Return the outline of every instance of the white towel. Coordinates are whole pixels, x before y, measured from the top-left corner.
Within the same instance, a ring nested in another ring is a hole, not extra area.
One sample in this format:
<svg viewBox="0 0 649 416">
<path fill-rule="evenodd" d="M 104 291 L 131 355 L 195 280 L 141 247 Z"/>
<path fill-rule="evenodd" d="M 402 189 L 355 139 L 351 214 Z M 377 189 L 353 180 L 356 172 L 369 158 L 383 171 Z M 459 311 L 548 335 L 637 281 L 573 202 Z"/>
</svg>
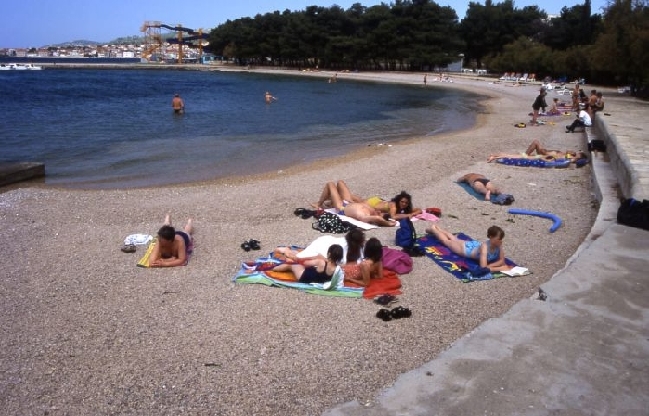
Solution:
<svg viewBox="0 0 649 416">
<path fill-rule="evenodd" d="M 149 243 L 153 238 L 151 235 L 138 233 L 139 234 L 132 234 L 128 236 L 124 239 L 124 245 L 145 245 Z"/>
</svg>

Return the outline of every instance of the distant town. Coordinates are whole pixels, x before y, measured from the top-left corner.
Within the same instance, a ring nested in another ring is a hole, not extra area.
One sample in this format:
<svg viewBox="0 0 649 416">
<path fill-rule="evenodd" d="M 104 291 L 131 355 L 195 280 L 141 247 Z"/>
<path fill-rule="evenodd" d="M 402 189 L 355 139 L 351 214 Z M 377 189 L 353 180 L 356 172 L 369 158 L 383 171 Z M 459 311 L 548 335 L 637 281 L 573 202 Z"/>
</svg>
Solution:
<svg viewBox="0 0 649 416">
<path fill-rule="evenodd" d="M 4 60 L 15 58 L 27 59 L 34 58 L 38 61 L 42 61 L 48 58 L 60 59 L 71 58 L 91 58 L 126 59 L 130 60 L 137 59 L 149 62 L 165 62 L 174 63 L 180 61 L 184 63 L 205 63 L 216 60 L 223 60 L 219 57 L 216 57 L 212 54 L 203 52 L 201 47 L 193 47 L 186 45 L 179 45 L 164 42 L 152 45 L 142 44 L 119 44 L 50 46 L 38 48 L 0 48 L 0 57 Z"/>
</svg>

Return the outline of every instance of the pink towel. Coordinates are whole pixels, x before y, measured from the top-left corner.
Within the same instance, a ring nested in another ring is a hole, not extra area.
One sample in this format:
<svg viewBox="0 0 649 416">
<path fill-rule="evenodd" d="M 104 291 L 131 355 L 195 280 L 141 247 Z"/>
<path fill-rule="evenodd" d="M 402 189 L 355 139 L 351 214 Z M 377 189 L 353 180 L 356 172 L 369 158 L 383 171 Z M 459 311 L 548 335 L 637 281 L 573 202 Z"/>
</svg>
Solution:
<svg viewBox="0 0 649 416">
<path fill-rule="evenodd" d="M 438 217 L 433 214 L 432 214 L 424 212 L 423 213 L 416 215 L 413 219 L 413 221 L 417 219 L 419 220 L 432 221 L 438 221 L 439 219 Z"/>
</svg>

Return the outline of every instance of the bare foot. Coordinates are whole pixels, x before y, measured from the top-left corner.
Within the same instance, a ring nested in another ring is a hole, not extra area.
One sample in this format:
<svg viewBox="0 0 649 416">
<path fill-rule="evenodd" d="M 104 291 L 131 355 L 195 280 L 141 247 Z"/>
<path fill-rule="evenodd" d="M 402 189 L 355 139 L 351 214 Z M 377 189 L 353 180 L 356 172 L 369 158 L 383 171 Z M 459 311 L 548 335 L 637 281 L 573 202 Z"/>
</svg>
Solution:
<svg viewBox="0 0 649 416">
<path fill-rule="evenodd" d="M 192 218 L 189 218 L 184 228 L 184 230 L 187 234 L 192 235 L 194 231 Z"/>
<path fill-rule="evenodd" d="M 165 217 L 165 219 L 163 225 L 166 225 L 171 226 L 171 222 L 170 213 L 167 213 Z"/>
</svg>

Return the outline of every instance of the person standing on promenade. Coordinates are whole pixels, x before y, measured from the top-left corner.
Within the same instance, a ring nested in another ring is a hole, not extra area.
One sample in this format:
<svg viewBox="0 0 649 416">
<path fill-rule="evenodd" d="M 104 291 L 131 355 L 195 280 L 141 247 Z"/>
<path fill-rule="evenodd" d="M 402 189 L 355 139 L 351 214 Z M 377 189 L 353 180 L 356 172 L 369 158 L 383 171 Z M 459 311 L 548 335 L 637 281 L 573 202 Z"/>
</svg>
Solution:
<svg viewBox="0 0 649 416">
<path fill-rule="evenodd" d="M 174 113 L 179 114 L 185 113 L 184 112 L 184 102 L 182 98 L 181 98 L 179 94 L 175 94 L 172 100 L 172 106 Z"/>
</svg>

